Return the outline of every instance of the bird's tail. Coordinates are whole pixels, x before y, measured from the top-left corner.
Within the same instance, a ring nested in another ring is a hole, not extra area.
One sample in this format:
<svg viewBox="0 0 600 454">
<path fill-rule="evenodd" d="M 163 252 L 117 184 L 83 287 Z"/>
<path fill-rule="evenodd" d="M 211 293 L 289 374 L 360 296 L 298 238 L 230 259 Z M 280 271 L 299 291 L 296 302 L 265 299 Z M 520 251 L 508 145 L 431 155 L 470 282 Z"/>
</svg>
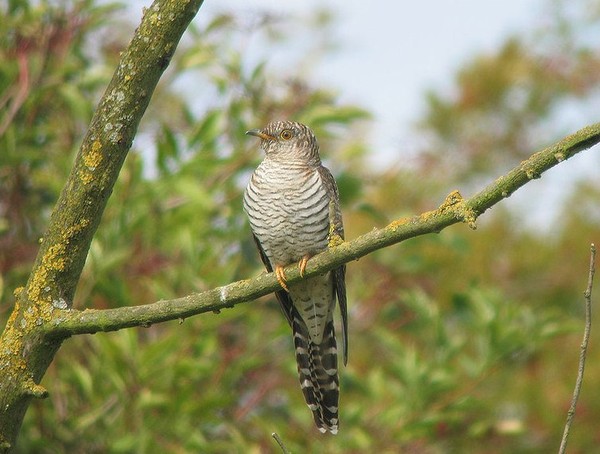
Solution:
<svg viewBox="0 0 600 454">
<path fill-rule="evenodd" d="M 312 412 L 316 426 L 324 434 L 327 430 L 336 435 L 338 429 L 338 417 L 339 383 L 337 365 L 337 350 L 334 327 L 332 317 L 327 321 L 321 343 L 317 344 L 311 341 L 306 325 L 297 312 L 293 318 L 292 328 L 294 335 L 294 341 L 300 384 L 306 403 Z"/>
</svg>

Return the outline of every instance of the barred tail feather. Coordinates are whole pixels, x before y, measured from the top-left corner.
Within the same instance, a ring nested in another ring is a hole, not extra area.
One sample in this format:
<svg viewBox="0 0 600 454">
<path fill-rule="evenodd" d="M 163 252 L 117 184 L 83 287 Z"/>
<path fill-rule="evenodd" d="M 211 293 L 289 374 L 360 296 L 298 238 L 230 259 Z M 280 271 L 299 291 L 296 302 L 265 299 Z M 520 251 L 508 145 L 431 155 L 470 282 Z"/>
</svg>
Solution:
<svg viewBox="0 0 600 454">
<path fill-rule="evenodd" d="M 316 426 L 323 433 L 328 431 L 335 435 L 338 430 L 338 417 L 339 383 L 337 367 L 337 349 L 333 322 L 331 318 L 326 324 L 321 344 L 316 344 L 310 340 L 309 334 L 304 322 L 295 310 L 292 325 L 294 336 L 294 341 L 300 384 L 306 402 L 313 415 Z"/>
</svg>

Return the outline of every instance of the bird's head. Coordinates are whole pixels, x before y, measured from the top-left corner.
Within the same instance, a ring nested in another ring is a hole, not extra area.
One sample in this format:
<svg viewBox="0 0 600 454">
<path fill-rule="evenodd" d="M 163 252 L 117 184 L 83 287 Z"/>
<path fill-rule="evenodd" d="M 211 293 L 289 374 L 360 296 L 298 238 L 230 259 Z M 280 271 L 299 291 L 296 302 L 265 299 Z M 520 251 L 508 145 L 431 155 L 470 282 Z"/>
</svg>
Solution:
<svg viewBox="0 0 600 454">
<path fill-rule="evenodd" d="M 320 164 L 319 150 L 316 138 L 314 134 L 310 128 L 300 123 L 291 121 L 275 121 L 268 124 L 263 128 L 250 130 L 245 133 L 261 138 L 261 147 L 265 152 L 267 157 L 276 160 L 301 160 L 316 165 Z"/>
</svg>

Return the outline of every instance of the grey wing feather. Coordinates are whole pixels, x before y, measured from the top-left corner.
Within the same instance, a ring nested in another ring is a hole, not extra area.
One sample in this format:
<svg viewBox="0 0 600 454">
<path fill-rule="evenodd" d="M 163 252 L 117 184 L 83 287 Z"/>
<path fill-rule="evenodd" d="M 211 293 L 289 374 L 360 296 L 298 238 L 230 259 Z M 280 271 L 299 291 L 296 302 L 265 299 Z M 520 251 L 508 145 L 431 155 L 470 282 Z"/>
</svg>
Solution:
<svg viewBox="0 0 600 454">
<path fill-rule="evenodd" d="M 333 281 L 339 304 L 342 323 L 342 333 L 343 355 L 343 361 L 345 366 L 347 365 L 348 355 L 348 336 L 347 301 L 346 295 L 345 278 L 346 266 L 343 265 L 333 271 Z"/>
<path fill-rule="evenodd" d="M 342 332 L 343 356 L 344 365 L 347 365 L 348 351 L 348 333 L 347 302 L 345 280 L 346 265 L 343 265 L 333 271 L 333 282 L 339 305 L 342 322 Z M 320 166 L 318 170 L 325 185 L 328 191 L 331 195 L 330 222 L 332 226 L 332 232 L 344 240 L 344 231 L 340 205 L 338 188 L 334 178 L 330 171 L 325 166 Z"/>
</svg>

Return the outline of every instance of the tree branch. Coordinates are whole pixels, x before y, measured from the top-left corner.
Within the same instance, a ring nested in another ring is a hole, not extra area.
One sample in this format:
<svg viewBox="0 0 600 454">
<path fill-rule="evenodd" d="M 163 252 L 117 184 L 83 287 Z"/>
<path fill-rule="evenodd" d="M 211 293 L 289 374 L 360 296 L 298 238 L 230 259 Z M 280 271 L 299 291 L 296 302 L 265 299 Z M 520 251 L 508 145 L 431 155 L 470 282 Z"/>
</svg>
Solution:
<svg viewBox="0 0 600 454">
<path fill-rule="evenodd" d="M 272 433 L 272 436 L 281 449 L 283 454 L 290 454 L 292 453 L 288 450 L 280 436 L 276 433 Z"/>
<path fill-rule="evenodd" d="M 202 0 L 157 0 L 145 11 L 140 25 L 127 49 L 123 52 L 117 69 L 94 115 L 71 172 L 52 213 L 48 227 L 26 286 L 15 291 L 16 301 L 15 306 L 0 339 L 0 452 L 7 452 L 13 447 L 26 410 L 32 398 L 44 398 L 48 393 L 38 384 L 60 346 L 60 338 L 50 339 L 44 337 L 43 325 L 54 322 L 56 314 L 65 308 L 69 308 L 94 234 L 155 86 L 170 60 L 184 31 L 202 4 Z"/>
<path fill-rule="evenodd" d="M 509 196 L 532 179 L 539 178 L 543 172 L 583 150 L 600 142 L 600 122 L 582 129 L 551 146 L 535 154 L 505 175 L 499 178 L 469 199 L 463 199 L 458 191 L 452 192 L 438 209 L 408 218 L 394 221 L 382 229 L 375 229 L 351 241 L 345 242 L 309 260 L 305 273 L 305 277 L 318 275 L 377 250 L 414 237 L 430 233 L 436 233 L 453 224 L 463 222 L 475 229 L 477 217 L 503 199 Z M 248 302 L 281 288 L 272 272 L 247 280 L 240 281 L 204 292 L 145 305 L 104 310 L 60 311 L 50 324 L 43 327 L 47 336 L 62 338 L 77 334 L 94 333 L 100 331 L 112 331 L 135 326 L 148 326 L 155 323 L 182 318 L 211 311 L 216 312 L 243 302 Z M 285 271 L 288 282 L 292 284 L 301 279 L 297 266 L 291 264 Z"/>
<path fill-rule="evenodd" d="M 585 323 L 583 339 L 580 349 L 578 372 L 570 407 L 567 414 L 567 418 L 564 429 L 559 450 L 559 454 L 565 454 L 567 443 L 582 385 L 591 328 L 592 320 L 592 301 L 591 301 L 593 282 L 595 271 L 595 265 L 596 249 L 594 244 L 591 244 L 590 251 L 590 259 L 588 277 L 588 283 L 584 293 L 585 305 Z"/>
<path fill-rule="evenodd" d="M 141 23 L 128 47 L 123 53 L 118 66 L 102 98 L 83 141 L 71 172 L 52 213 L 47 232 L 43 240 L 26 289 L 28 298 L 35 303 L 42 302 L 59 302 L 70 305 L 94 234 L 141 120 L 160 77 L 168 65 L 183 33 L 203 1 L 171 2 L 164 0 L 157 0 L 145 13 Z M 57 284 L 48 286 L 48 282 Z"/>
</svg>

